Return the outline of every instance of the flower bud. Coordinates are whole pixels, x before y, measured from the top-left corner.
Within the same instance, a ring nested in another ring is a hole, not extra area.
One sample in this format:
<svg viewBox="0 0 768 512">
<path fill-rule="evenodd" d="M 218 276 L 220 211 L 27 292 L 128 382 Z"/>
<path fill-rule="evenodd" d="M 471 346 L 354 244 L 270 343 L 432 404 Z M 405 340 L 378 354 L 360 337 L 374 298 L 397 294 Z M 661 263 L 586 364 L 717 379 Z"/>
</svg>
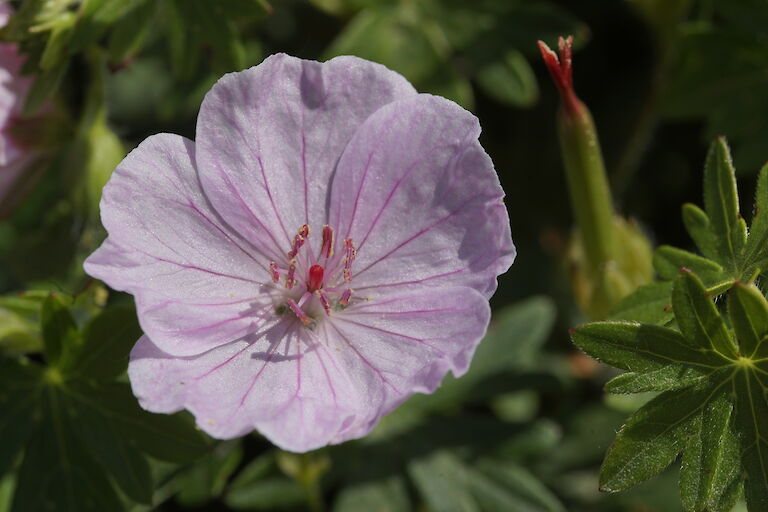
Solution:
<svg viewBox="0 0 768 512">
<path fill-rule="evenodd" d="M 613 306 L 622 298 L 652 278 L 652 253 L 650 244 L 644 235 L 635 225 L 616 215 L 607 178 L 599 141 L 592 117 L 587 107 L 577 96 L 573 88 L 572 67 L 572 37 L 559 39 L 559 56 L 539 40 L 539 48 L 560 95 L 561 103 L 557 118 L 558 132 L 572 206 L 577 226 L 568 255 L 572 288 L 576 299 L 583 311 L 593 318 L 604 318 Z"/>
</svg>

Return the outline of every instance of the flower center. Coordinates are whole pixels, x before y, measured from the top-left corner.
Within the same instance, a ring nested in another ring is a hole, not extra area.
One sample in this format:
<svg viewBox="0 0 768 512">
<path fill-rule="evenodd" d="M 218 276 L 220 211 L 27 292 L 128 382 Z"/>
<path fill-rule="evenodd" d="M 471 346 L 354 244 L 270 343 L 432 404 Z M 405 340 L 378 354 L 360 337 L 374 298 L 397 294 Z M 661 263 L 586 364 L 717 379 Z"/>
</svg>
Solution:
<svg viewBox="0 0 768 512">
<path fill-rule="evenodd" d="M 315 325 L 315 320 L 311 313 L 318 310 L 315 304 L 319 303 L 326 316 L 330 316 L 332 311 L 346 308 L 349 305 L 353 290 L 347 286 L 352 281 L 352 266 L 357 254 L 353 240 L 345 237 L 342 246 L 342 250 L 338 256 L 334 257 L 335 242 L 334 229 L 327 225 L 322 228 L 322 237 L 319 254 L 315 255 L 310 249 L 302 249 L 310 235 L 310 227 L 305 224 L 300 227 L 293 239 L 291 248 L 287 253 L 287 260 L 282 267 L 274 261 L 270 263 L 270 273 L 273 283 L 279 284 L 284 275 L 283 287 L 292 292 L 286 295 L 284 305 L 294 313 L 304 325 L 311 327 Z"/>
</svg>

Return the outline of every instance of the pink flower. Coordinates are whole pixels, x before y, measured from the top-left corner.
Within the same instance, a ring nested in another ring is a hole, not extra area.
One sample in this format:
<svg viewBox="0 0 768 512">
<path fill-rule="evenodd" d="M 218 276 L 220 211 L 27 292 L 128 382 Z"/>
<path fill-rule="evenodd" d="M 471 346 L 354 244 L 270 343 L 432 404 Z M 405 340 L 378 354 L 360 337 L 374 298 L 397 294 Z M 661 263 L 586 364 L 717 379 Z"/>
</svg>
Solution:
<svg viewBox="0 0 768 512">
<path fill-rule="evenodd" d="M 4 203 L 13 199 L 9 196 L 12 188 L 17 182 L 22 172 L 29 164 L 32 158 L 32 154 L 14 140 L 11 133 L 13 126 L 20 116 L 24 101 L 31 86 L 32 78 L 21 76 L 21 68 L 24 62 L 24 57 L 19 53 L 17 45 L 12 43 L 0 43 L 0 209 L 5 210 Z M 3 1 L 0 5 L 0 27 L 5 26 L 13 12 L 11 5 Z"/>
<path fill-rule="evenodd" d="M 235 438 L 256 429 L 285 450 L 304 451 L 366 435 L 380 418 L 415 392 L 432 393 L 449 369 L 456 375 L 464 374 L 489 321 L 488 300 L 496 288 L 496 277 L 510 267 L 515 255 L 501 189 L 492 162 L 477 141 L 480 130 L 476 117 L 446 99 L 417 93 L 405 79 L 382 66 L 353 57 L 339 57 L 322 64 L 277 54 L 252 69 L 224 76 L 206 96 L 199 114 L 195 142 L 168 133 L 149 137 L 119 165 L 103 192 L 100 212 L 109 237 L 84 265 L 89 274 L 134 295 L 144 334 L 132 352 L 128 376 L 142 407 L 155 412 L 192 411 L 200 428 L 217 438 Z"/>
</svg>

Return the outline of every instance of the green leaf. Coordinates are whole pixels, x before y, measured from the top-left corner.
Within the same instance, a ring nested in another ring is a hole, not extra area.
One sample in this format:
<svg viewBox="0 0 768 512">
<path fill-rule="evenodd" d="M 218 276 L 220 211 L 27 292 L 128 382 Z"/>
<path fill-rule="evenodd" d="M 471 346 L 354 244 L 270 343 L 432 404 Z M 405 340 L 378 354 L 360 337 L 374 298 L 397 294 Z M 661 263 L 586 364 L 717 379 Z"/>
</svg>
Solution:
<svg viewBox="0 0 768 512">
<path fill-rule="evenodd" d="M 426 81 L 437 69 L 444 60 L 436 48 L 425 21 L 416 19 L 408 11 L 394 7 L 379 7 L 362 10 L 349 22 L 341 33 L 331 44 L 323 56 L 327 59 L 339 55 L 354 55 L 380 63 L 402 74 L 411 82 L 420 83 Z"/>
<path fill-rule="evenodd" d="M 694 342 L 700 349 L 715 351 L 727 358 L 736 358 L 736 348 L 723 320 L 703 284 L 698 277 L 689 271 L 681 272 L 675 283 L 672 294 L 673 304 L 676 320 L 684 337 Z"/>
<path fill-rule="evenodd" d="M 60 298 L 55 295 L 50 294 L 43 304 L 41 316 L 42 332 L 46 358 L 49 364 L 55 366 L 68 359 L 71 352 L 77 344 L 79 336 L 75 322 L 68 308 Z"/>
<path fill-rule="evenodd" d="M 671 308 L 671 300 L 672 282 L 657 282 L 642 286 L 620 301 L 610 315 L 610 320 L 624 320 L 663 325 L 668 323 L 674 317 Z"/>
<path fill-rule="evenodd" d="M 674 280 L 679 274 L 681 269 L 686 268 L 692 271 L 703 281 L 708 284 L 714 284 L 726 280 L 728 276 L 722 266 L 711 260 L 687 251 L 664 245 L 656 249 L 654 253 L 654 267 L 661 278 L 665 280 Z"/>
<path fill-rule="evenodd" d="M 141 409 L 127 384 L 119 383 L 100 383 L 96 385 L 81 383 L 81 386 L 88 386 L 82 393 L 87 396 L 91 404 L 113 421 L 116 429 L 124 438 L 152 457 L 171 462 L 192 462 L 207 452 L 207 444 L 204 437 L 188 422 L 178 415 L 154 414 Z"/>
<path fill-rule="evenodd" d="M 431 395 L 417 395 L 408 400 L 406 407 L 416 407 L 421 412 L 430 409 L 441 409 L 461 402 L 475 395 L 474 390 L 485 379 L 506 371 L 529 368 L 536 359 L 540 349 L 549 336 L 555 321 L 556 309 L 551 299 L 544 297 L 535 297 L 501 310 L 496 314 L 487 334 L 476 350 L 472 363 L 467 373 L 459 379 L 449 375 L 444 380 L 439 389 Z"/>
<path fill-rule="evenodd" d="M 627 372 L 617 376 L 604 385 L 607 392 L 619 394 L 636 393 L 641 393 L 653 391 L 664 391 L 683 388 L 695 384 L 705 378 L 701 372 L 686 366 L 668 365 L 655 370 L 642 373 Z"/>
<path fill-rule="evenodd" d="M 153 16 L 156 12 L 157 6 L 155 2 L 147 2 L 130 12 L 118 22 L 110 33 L 108 46 L 111 65 L 118 65 L 138 53 L 146 38 L 153 21 Z"/>
<path fill-rule="evenodd" d="M 708 384 L 679 390 L 667 391 L 652 400 L 631 416 L 618 433 L 606 456 L 600 471 L 600 490 L 612 492 L 624 490 L 650 478 L 664 469 L 673 461 L 684 447 L 688 433 L 695 418 L 709 402 L 725 392 L 722 384 L 714 385 Z"/>
<path fill-rule="evenodd" d="M 27 447 L 24 460 L 19 471 L 17 485 L 11 512 L 26 512 L 42 510 L 53 510 L 67 512 L 88 512 L 121 511 L 123 507 L 103 471 L 88 454 L 87 450 L 78 438 L 68 410 L 70 405 L 58 389 L 48 388 L 44 407 L 48 411 Z"/>
<path fill-rule="evenodd" d="M 728 301 L 729 313 L 739 346 L 739 351 L 742 356 L 755 358 L 761 344 L 768 335 L 768 301 L 754 285 L 737 284 L 733 289 Z"/>
<path fill-rule="evenodd" d="M 502 60 L 488 65 L 480 69 L 476 77 L 478 83 L 488 95 L 502 103 L 520 107 L 529 107 L 537 103 L 539 92 L 534 73 L 525 57 L 519 51 L 508 51 Z"/>
<path fill-rule="evenodd" d="M 754 213 L 744 253 L 745 274 L 749 275 L 756 271 L 763 271 L 768 270 L 768 163 L 761 170 L 758 180 L 754 208 Z"/>
<path fill-rule="evenodd" d="M 768 421 L 768 398 L 766 394 L 766 383 L 758 377 L 758 371 L 765 371 L 748 366 L 742 371 L 738 372 L 733 381 L 733 386 L 736 397 L 737 428 L 741 435 L 741 458 L 744 472 L 746 476 L 745 485 L 745 495 L 749 512 L 768 510 Z"/>
<path fill-rule="evenodd" d="M 483 459 L 478 462 L 476 468 L 468 468 L 468 479 L 469 487 L 484 510 L 492 511 L 507 510 L 515 510 L 535 512 L 564 512 L 565 508 L 559 501 L 537 478 L 522 467 L 515 463 L 490 459 Z"/>
<path fill-rule="evenodd" d="M 340 492 L 333 506 L 333 512 L 358 512 L 362 510 L 367 510 L 379 512 L 411 512 L 412 508 L 410 501 L 406 484 L 403 478 L 395 475 L 383 479 L 345 486 Z"/>
<path fill-rule="evenodd" d="M 227 490 L 232 491 L 248 487 L 254 483 L 261 480 L 270 474 L 276 467 L 274 454 L 271 451 L 254 459 L 240 471 L 229 486 Z"/>
<path fill-rule="evenodd" d="M 687 379 L 697 375 L 706 376 L 723 363 L 723 359 L 712 352 L 697 349 L 678 332 L 670 329 L 653 325 L 624 322 L 595 322 L 578 327 L 571 334 L 572 341 L 589 355 L 612 366 L 634 372 L 650 372 L 663 369 L 670 365 L 679 369 L 681 375 Z"/>
<path fill-rule="evenodd" d="M 735 174 L 729 148 L 724 138 L 718 136 L 712 144 L 706 160 L 704 174 L 704 203 L 718 251 L 719 261 L 731 268 L 736 268 L 747 233 L 743 232 L 739 220 L 739 208 Z"/>
<path fill-rule="evenodd" d="M 691 203 L 683 204 L 682 211 L 682 215 L 684 224 L 690 236 L 704 256 L 712 260 L 719 259 L 718 246 L 712 233 L 710 220 L 706 213 L 697 206 Z"/>
<path fill-rule="evenodd" d="M 72 38 L 77 17 L 71 12 L 60 18 L 52 29 L 47 41 L 45 49 L 40 59 L 40 68 L 44 71 L 48 71 L 61 64 L 64 59 L 68 56 L 69 48 L 69 44 Z"/>
<path fill-rule="evenodd" d="M 83 332 L 84 343 L 78 355 L 73 364 L 73 372 L 80 374 L 89 378 L 108 380 L 117 377 L 127 369 L 130 350 L 139 338 L 142 332 L 137 320 L 134 308 L 125 306 L 116 306 L 106 310 L 87 324 Z"/>
<path fill-rule="evenodd" d="M 68 69 L 69 63 L 69 59 L 63 59 L 59 64 L 41 73 L 37 74 L 24 103 L 23 112 L 23 116 L 30 116 L 38 111 L 57 91 Z"/>
<path fill-rule="evenodd" d="M 236 469 L 243 457 L 243 452 L 239 441 L 230 441 L 217 444 L 211 452 L 199 460 L 180 476 L 175 479 L 175 483 L 178 490 L 176 497 L 177 502 L 186 508 L 201 506 L 219 496 L 225 488 L 227 481 Z"/>
<path fill-rule="evenodd" d="M 680 486 L 683 506 L 684 510 L 716 512 L 727 512 L 731 510 L 738 495 L 742 478 L 739 468 L 739 447 L 738 440 L 731 429 L 730 423 L 733 406 L 724 393 L 712 399 L 692 421 L 688 433 L 683 455 L 680 478 Z"/>
<path fill-rule="evenodd" d="M 31 366 L 22 364 L 15 360 L 0 357 L 0 441 L 0 478 L 10 469 L 19 453 L 33 430 L 34 422 L 34 417 L 40 389 L 38 385 L 40 377 Z"/>
<path fill-rule="evenodd" d="M 441 450 L 427 456 L 411 461 L 408 466 L 408 472 L 425 503 L 433 510 L 444 512 L 480 512 L 480 507 L 467 486 L 467 472 L 462 462 L 449 451 Z"/>
<path fill-rule="evenodd" d="M 88 402 L 76 402 L 74 406 L 74 413 L 77 419 L 79 433 L 94 458 L 111 476 L 127 496 L 138 503 L 151 504 L 153 490 L 153 485 L 149 465 L 143 455 L 133 446 L 126 443 L 111 421 L 98 409 Z"/>
<path fill-rule="evenodd" d="M 271 511 L 285 508 L 294 509 L 300 504 L 305 503 L 306 495 L 303 488 L 294 480 L 284 477 L 271 476 L 256 482 L 246 487 L 242 487 L 227 493 L 224 500 L 227 506 L 236 510 L 250 510 Z"/>
</svg>

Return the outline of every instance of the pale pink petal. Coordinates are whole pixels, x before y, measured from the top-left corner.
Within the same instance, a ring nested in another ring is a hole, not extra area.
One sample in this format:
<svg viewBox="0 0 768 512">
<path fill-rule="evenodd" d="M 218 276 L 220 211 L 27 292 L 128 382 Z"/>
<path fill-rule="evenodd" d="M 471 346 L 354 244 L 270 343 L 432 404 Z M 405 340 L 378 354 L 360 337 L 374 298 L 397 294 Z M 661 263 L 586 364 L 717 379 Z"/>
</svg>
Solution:
<svg viewBox="0 0 768 512">
<path fill-rule="evenodd" d="M 394 100 L 415 95 L 414 89 L 404 78 L 380 65 L 353 57 L 339 57 L 324 63 L 302 60 L 282 54 L 269 57 L 260 65 L 245 71 L 224 76 L 207 95 L 201 107 L 197 127 L 197 164 L 202 185 L 213 206 L 227 222 L 250 240 L 263 240 L 277 251 L 287 251 L 298 228 L 307 222 L 318 233 L 326 219 L 326 209 L 331 177 L 344 148 L 361 123 L 380 107 Z"/>
<path fill-rule="evenodd" d="M 305 329 L 290 318 L 247 339 L 228 344 L 197 356 L 182 358 L 163 353 L 145 336 L 132 351 L 129 375 L 134 391 L 142 406 L 153 412 L 172 412 L 186 408 L 194 414 L 200 428 L 217 438 L 235 438 L 255 428 L 284 450 L 304 451 L 366 435 L 380 419 L 414 392 L 428 393 L 435 389 L 450 368 L 458 376 L 466 370 L 468 362 L 488 323 L 489 313 L 487 302 L 480 294 L 465 288 L 446 288 L 357 304 L 318 325 L 318 332 Z"/>
<path fill-rule="evenodd" d="M 490 159 L 477 141 L 481 129 L 474 116 L 454 103 L 432 95 L 420 95 L 392 103 L 380 109 L 362 125 L 348 145 L 339 163 L 333 183 L 330 218 L 333 225 L 338 226 L 340 237 L 349 236 L 356 244 L 359 253 L 352 269 L 352 287 L 358 292 L 384 293 L 389 289 L 415 289 L 427 286 L 467 285 L 490 297 L 496 288 L 496 277 L 508 269 L 515 257 L 502 190 Z"/>
<path fill-rule="evenodd" d="M 115 288 L 135 295 L 142 327 L 164 351 L 179 355 L 197 354 L 245 335 L 261 322 L 259 311 L 267 307 L 268 299 L 262 284 L 268 274 L 266 259 L 259 248 L 243 240 L 216 216 L 201 192 L 193 164 L 194 143 L 176 135 L 162 134 L 148 138 L 118 166 L 104 190 L 101 203 L 102 221 L 110 237 L 85 263 L 86 272 Z"/>
</svg>

